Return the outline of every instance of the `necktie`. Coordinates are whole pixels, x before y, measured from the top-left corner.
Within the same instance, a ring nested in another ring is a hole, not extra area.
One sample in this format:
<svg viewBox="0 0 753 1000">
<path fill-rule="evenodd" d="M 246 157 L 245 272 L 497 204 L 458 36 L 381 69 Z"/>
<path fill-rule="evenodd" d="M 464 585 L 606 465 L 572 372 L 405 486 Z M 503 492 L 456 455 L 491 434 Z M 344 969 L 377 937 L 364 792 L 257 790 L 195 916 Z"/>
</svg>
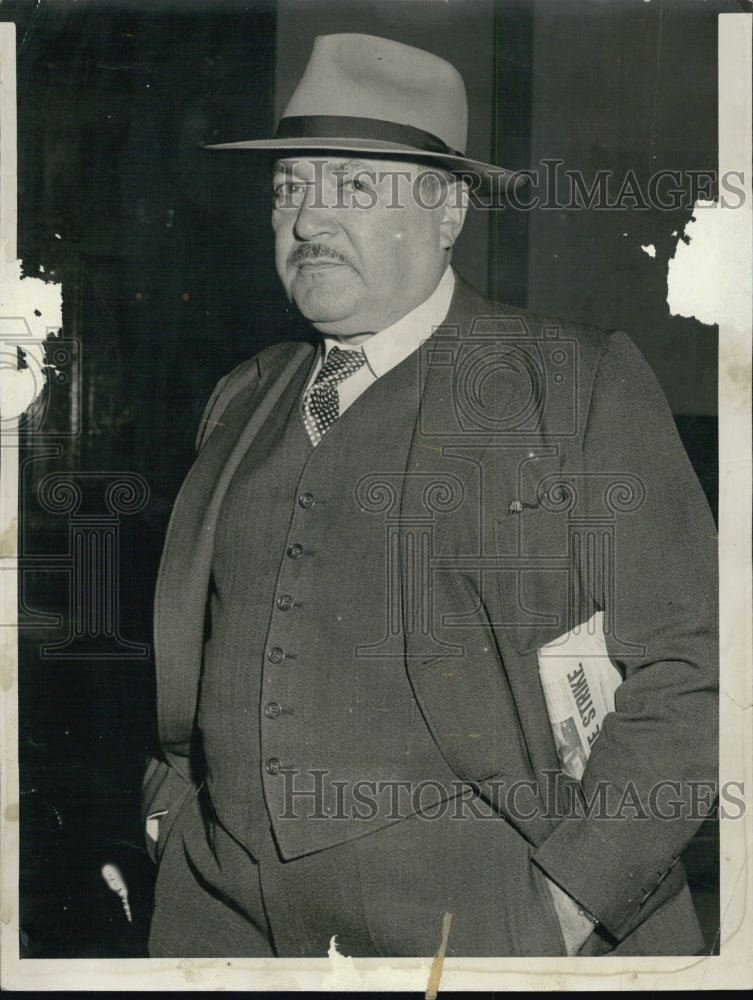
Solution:
<svg viewBox="0 0 753 1000">
<path fill-rule="evenodd" d="M 332 347 L 323 366 L 317 375 L 304 400 L 304 420 L 307 431 L 315 446 L 339 417 L 339 398 L 336 386 L 358 370 L 365 362 L 365 356 L 360 352 L 352 350 L 342 350 L 336 347 Z"/>
</svg>

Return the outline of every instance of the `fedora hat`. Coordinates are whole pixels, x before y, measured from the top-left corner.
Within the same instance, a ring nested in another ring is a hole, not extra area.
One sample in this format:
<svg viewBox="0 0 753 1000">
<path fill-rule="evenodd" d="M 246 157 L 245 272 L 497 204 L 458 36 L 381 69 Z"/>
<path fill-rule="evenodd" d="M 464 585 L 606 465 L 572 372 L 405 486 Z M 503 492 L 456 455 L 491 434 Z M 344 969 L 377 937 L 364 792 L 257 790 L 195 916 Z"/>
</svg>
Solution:
<svg viewBox="0 0 753 1000">
<path fill-rule="evenodd" d="M 305 72 L 284 111 L 274 138 L 214 144 L 205 148 L 220 150 L 239 149 L 287 152 L 306 151 L 344 151 L 419 160 L 454 172 L 478 175 L 485 184 L 493 180 L 504 189 L 516 184 L 515 172 L 465 156 L 468 114 L 466 92 L 462 77 L 453 65 L 432 53 L 388 39 L 364 34 L 344 33 L 317 36 Z"/>
</svg>

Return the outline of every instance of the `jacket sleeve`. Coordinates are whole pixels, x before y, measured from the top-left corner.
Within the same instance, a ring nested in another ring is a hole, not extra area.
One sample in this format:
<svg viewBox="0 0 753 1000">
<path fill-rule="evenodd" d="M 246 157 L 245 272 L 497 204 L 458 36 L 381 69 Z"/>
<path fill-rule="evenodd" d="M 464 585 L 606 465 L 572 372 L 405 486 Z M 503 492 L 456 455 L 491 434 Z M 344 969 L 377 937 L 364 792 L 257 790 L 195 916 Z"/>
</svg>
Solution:
<svg viewBox="0 0 753 1000">
<path fill-rule="evenodd" d="M 595 742 L 581 782 L 586 809 L 567 814 L 534 854 L 534 862 L 620 941 L 679 886 L 677 877 L 666 877 L 712 805 L 718 782 L 718 667 L 716 534 L 708 506 L 677 434 L 667 403 L 648 365 L 626 336 L 614 333 L 606 342 L 594 382 L 583 442 L 583 470 L 592 471 L 593 509 L 603 502 L 604 472 L 630 475 L 638 490 L 638 509 L 617 516 L 612 567 L 580 566 L 581 579 L 589 579 L 590 598 L 611 622 L 606 645 L 625 677 Z"/>
</svg>

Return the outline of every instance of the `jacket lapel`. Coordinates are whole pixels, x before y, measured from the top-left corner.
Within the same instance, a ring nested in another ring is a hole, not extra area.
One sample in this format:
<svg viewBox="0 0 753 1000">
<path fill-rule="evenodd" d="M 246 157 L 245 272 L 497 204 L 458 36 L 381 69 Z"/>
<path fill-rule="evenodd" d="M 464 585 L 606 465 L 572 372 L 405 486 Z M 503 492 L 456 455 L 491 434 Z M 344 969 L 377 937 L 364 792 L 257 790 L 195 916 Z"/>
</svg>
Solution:
<svg viewBox="0 0 753 1000">
<path fill-rule="evenodd" d="M 155 597 L 155 649 L 159 722 L 162 747 L 183 758 L 190 752 L 203 648 L 207 596 L 216 523 L 224 496 L 239 463 L 288 384 L 312 358 L 313 348 L 305 343 L 279 345 L 272 357 L 263 355 L 234 373 L 207 408 L 207 419 L 212 421 L 202 448 L 179 493 L 169 523 Z"/>
<path fill-rule="evenodd" d="M 495 524 L 499 506 L 517 494 L 515 451 L 508 460 L 498 446 L 515 443 L 516 434 L 507 432 L 511 402 L 514 416 L 520 381 L 519 351 L 514 359 L 504 357 L 530 335 L 526 314 L 515 308 L 492 303 L 459 278 L 447 319 L 422 349 L 425 374 L 419 414 L 410 453 L 401 506 L 402 541 L 400 546 L 406 665 L 417 700 L 445 758 L 462 778 L 482 784 L 490 778 L 507 786 L 514 781 L 530 781 L 536 772 L 518 710 L 533 701 L 539 726 L 540 706 L 530 656 L 524 663 L 493 624 L 498 609 L 485 607 L 478 556 L 496 557 Z M 427 492 L 415 470 L 424 470 L 439 490 L 454 491 L 463 498 L 455 514 L 438 519 L 420 571 L 423 592 L 421 621 L 415 613 L 417 567 L 409 564 L 416 545 L 409 538 L 421 516 L 428 521 Z M 507 815 L 527 840 L 536 842 L 550 830 L 550 823 L 538 815 L 525 823 Z M 464 627 L 450 627 L 459 610 L 463 609 Z M 493 482 L 483 483 L 483 473 L 493 467 Z M 437 555 L 446 565 L 445 571 L 435 572 Z M 459 544 L 459 562 L 451 564 Z M 503 795 L 497 806 L 505 812 Z"/>
</svg>

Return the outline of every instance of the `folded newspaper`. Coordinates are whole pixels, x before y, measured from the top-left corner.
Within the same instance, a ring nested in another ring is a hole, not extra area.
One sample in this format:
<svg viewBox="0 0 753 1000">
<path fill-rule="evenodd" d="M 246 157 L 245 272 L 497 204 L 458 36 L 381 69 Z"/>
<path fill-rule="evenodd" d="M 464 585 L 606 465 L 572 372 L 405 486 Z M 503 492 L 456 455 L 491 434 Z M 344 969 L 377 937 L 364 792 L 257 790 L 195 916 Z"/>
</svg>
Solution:
<svg viewBox="0 0 753 1000">
<path fill-rule="evenodd" d="M 608 656 L 603 627 L 603 612 L 597 612 L 587 621 L 538 650 L 539 673 L 559 760 L 563 771 L 578 781 L 582 776 L 593 744 L 601 730 L 604 717 L 614 709 L 614 693 L 623 681 L 621 672 Z"/>
</svg>

